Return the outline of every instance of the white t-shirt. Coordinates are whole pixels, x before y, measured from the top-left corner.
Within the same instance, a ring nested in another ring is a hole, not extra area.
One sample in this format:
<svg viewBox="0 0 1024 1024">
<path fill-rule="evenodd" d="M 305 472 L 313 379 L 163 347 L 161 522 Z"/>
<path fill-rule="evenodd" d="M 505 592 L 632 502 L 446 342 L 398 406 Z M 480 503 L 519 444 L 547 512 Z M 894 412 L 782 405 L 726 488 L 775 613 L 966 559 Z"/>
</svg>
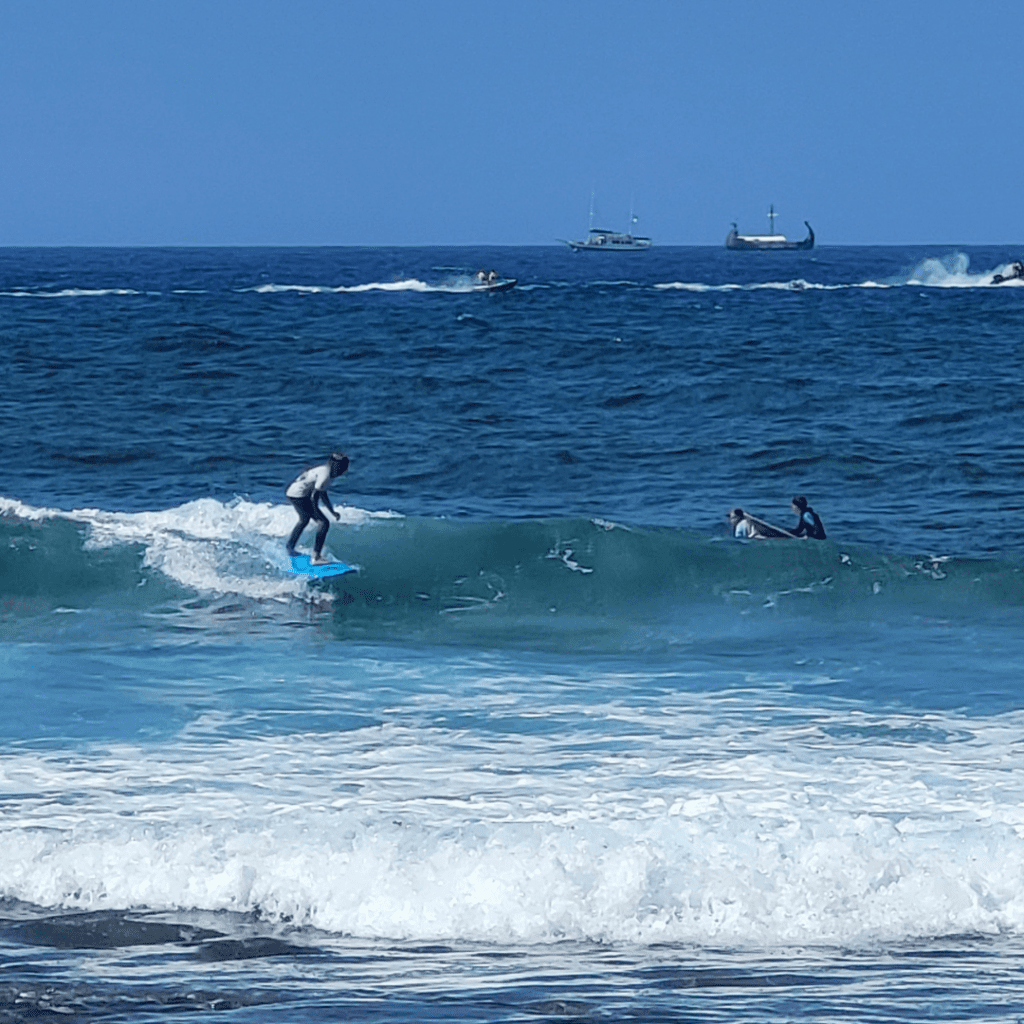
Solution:
<svg viewBox="0 0 1024 1024">
<path fill-rule="evenodd" d="M 737 538 L 754 538 L 758 536 L 756 529 L 752 523 L 746 519 L 742 519 L 736 524 L 733 535 Z"/>
<path fill-rule="evenodd" d="M 326 463 L 309 469 L 298 476 L 286 490 L 286 496 L 290 498 L 301 498 L 311 496 L 314 491 L 326 491 L 332 479 L 330 471 L 330 464 Z"/>
</svg>

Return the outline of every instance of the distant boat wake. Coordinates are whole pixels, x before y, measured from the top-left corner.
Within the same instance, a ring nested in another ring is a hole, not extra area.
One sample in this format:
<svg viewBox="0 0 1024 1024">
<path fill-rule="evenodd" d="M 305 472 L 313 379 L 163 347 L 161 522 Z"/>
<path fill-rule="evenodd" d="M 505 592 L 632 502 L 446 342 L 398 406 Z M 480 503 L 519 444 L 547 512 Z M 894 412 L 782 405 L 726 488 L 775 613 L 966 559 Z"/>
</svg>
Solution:
<svg viewBox="0 0 1024 1024">
<path fill-rule="evenodd" d="M 835 291 L 853 289 L 889 289 L 909 286 L 950 289 L 995 288 L 1000 289 L 1024 287 L 1024 278 L 1015 274 L 1019 262 L 1007 262 L 987 271 L 969 272 L 969 257 L 963 253 L 956 253 L 942 258 L 929 258 L 921 261 L 905 273 L 892 277 L 846 283 L 819 283 L 800 278 L 783 281 L 714 284 L 681 281 L 658 283 L 653 286 L 659 290 L 679 290 L 695 292 L 767 291 Z"/>
</svg>

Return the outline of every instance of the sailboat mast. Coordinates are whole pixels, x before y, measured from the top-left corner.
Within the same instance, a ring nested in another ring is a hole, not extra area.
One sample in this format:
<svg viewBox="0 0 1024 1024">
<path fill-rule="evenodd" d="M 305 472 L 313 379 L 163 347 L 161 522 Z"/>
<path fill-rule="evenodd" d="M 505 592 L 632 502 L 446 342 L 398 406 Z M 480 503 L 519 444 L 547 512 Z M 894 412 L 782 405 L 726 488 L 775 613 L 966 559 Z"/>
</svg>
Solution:
<svg viewBox="0 0 1024 1024">
<path fill-rule="evenodd" d="M 770 204 L 769 216 L 770 226 L 769 234 L 774 236 L 775 232 L 774 225 L 774 221 L 777 215 L 774 210 L 774 205 Z"/>
</svg>

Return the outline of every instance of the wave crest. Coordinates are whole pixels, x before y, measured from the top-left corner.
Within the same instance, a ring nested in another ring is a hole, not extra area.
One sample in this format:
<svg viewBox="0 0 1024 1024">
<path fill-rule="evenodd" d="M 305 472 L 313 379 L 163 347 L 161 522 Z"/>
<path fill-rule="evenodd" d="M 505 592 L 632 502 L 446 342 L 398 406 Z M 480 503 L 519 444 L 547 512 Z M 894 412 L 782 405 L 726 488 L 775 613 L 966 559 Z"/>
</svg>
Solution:
<svg viewBox="0 0 1024 1024">
<path fill-rule="evenodd" d="M 1024 603 L 1021 563 L 1011 556 L 991 561 L 891 554 L 827 542 L 741 542 L 684 529 L 630 527 L 598 519 L 474 521 L 417 518 L 341 507 L 342 524 L 329 534 L 328 548 L 361 572 L 316 586 L 290 574 L 283 544 L 295 520 L 291 508 L 280 504 L 202 499 L 163 511 L 127 513 L 82 509 L 66 512 L 0 499 L 0 597 L 44 599 L 54 605 L 83 606 L 113 591 L 127 607 L 139 604 L 138 587 L 148 578 L 214 599 L 235 595 L 256 601 L 286 601 L 318 593 L 343 597 L 337 612 L 338 628 L 366 636 L 455 629 L 480 641 L 488 636 L 553 638 L 622 649 L 644 636 L 691 638 L 731 629 L 738 617 L 809 616 L 844 618 L 948 613 L 952 608 L 1015 609 Z"/>
</svg>

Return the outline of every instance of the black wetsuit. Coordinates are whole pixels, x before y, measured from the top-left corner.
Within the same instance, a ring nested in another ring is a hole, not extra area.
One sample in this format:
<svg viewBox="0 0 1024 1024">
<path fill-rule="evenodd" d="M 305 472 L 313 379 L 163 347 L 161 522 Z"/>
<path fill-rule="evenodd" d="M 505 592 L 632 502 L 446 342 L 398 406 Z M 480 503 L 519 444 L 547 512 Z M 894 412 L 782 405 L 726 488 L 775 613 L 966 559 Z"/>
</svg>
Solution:
<svg viewBox="0 0 1024 1024">
<path fill-rule="evenodd" d="M 311 519 L 316 521 L 318 525 L 314 546 L 315 556 L 320 557 L 329 529 L 329 522 L 319 506 L 321 500 L 333 514 L 334 511 L 327 493 L 327 489 L 332 479 L 331 475 L 330 462 L 305 471 L 288 487 L 286 494 L 298 514 L 299 520 L 287 543 L 287 551 L 292 554 L 305 527 Z"/>
<path fill-rule="evenodd" d="M 826 532 L 820 519 L 811 507 L 807 506 L 801 514 L 797 526 L 791 531 L 795 537 L 806 536 L 811 539 L 826 540 Z"/>
<path fill-rule="evenodd" d="M 288 553 L 293 552 L 306 526 L 311 519 L 316 521 L 318 525 L 314 546 L 315 555 L 320 555 L 329 530 L 329 522 L 312 497 L 307 497 L 289 498 L 299 517 L 299 521 L 294 528 L 286 546 Z"/>
</svg>

